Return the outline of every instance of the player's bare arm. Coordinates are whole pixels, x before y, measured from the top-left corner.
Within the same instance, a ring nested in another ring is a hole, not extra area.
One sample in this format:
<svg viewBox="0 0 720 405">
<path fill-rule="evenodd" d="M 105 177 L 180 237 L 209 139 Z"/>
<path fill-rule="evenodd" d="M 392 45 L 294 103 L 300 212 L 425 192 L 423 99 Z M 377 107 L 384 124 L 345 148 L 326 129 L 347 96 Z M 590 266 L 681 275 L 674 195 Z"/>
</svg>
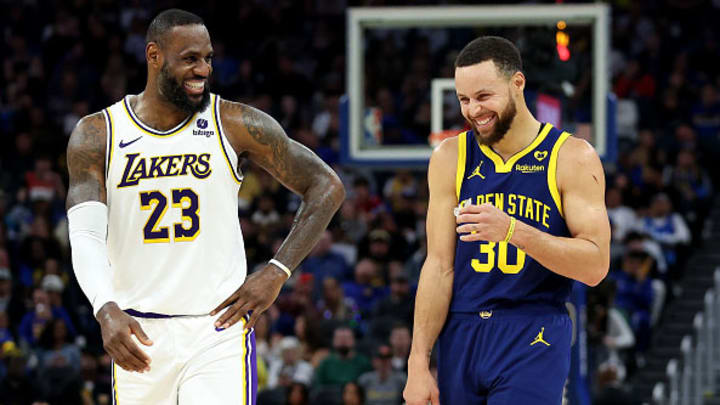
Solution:
<svg viewBox="0 0 720 405">
<path fill-rule="evenodd" d="M 427 257 L 422 268 L 415 303 L 414 326 L 412 346 L 408 364 L 408 379 L 403 395 L 408 405 L 425 405 L 430 401 L 435 405 L 439 404 L 439 393 L 436 382 L 429 371 L 430 352 L 445 322 L 451 300 L 454 271 L 454 258 L 456 241 L 455 224 L 453 210 L 457 203 L 455 180 L 457 161 L 457 137 L 444 141 L 433 153 L 430 160 L 428 172 L 428 180 L 430 195 L 426 223 L 427 245 Z"/>
<path fill-rule="evenodd" d="M 569 137 L 559 151 L 557 171 L 557 182 L 562 201 L 563 212 L 571 237 L 563 237 L 553 236 L 523 223 L 518 219 L 510 242 L 532 257 L 545 267 L 559 274 L 582 282 L 591 286 L 599 284 L 607 274 L 609 263 L 610 228 L 604 201 L 605 180 L 602 165 L 593 147 L 583 140 Z M 510 219 L 508 215 L 491 205 L 486 204 L 479 206 L 473 205 L 462 208 L 457 219 L 459 233 L 465 233 L 459 237 L 463 241 L 484 240 L 497 242 L 505 239 L 509 228 Z M 472 230 L 477 233 L 469 234 Z"/>
<path fill-rule="evenodd" d="M 281 126 L 270 116 L 252 107 L 239 103 L 223 101 L 220 110 L 223 126 L 233 147 L 238 154 L 245 156 L 267 171 L 287 188 L 302 197 L 302 203 L 296 214 L 294 222 L 288 235 L 276 254 L 275 259 L 290 269 L 294 269 L 306 256 L 317 242 L 344 199 L 345 193 L 341 182 L 332 169 L 306 147 L 288 138 Z M 213 315 L 226 306 L 231 306 L 217 321 L 217 326 L 228 327 L 235 323 L 250 310 L 254 310 L 246 327 L 252 327 L 258 317 L 276 298 L 287 275 L 278 267 L 269 264 L 260 271 L 251 274 L 240 288 L 213 311 Z"/>
<path fill-rule="evenodd" d="M 77 125 L 70 137 L 67 150 L 67 161 L 69 173 L 69 187 L 66 203 L 67 210 L 81 203 L 91 201 L 106 202 L 105 167 L 106 139 L 106 126 L 103 114 L 99 112 L 84 117 Z M 135 334 L 143 344 L 152 344 L 136 320 L 131 317 L 121 310 L 115 302 L 108 302 L 97 313 L 96 317 L 101 327 L 104 348 L 117 364 L 124 369 L 130 371 L 143 371 L 149 369 L 150 359 L 130 338 L 130 334 Z"/>
<path fill-rule="evenodd" d="M 80 120 L 70 137 L 67 150 L 67 162 L 69 173 L 69 185 L 66 203 L 66 209 L 83 202 L 94 201 L 106 202 L 105 179 L 104 173 L 106 144 L 106 124 L 102 113 L 98 112 L 87 116 Z"/>
</svg>

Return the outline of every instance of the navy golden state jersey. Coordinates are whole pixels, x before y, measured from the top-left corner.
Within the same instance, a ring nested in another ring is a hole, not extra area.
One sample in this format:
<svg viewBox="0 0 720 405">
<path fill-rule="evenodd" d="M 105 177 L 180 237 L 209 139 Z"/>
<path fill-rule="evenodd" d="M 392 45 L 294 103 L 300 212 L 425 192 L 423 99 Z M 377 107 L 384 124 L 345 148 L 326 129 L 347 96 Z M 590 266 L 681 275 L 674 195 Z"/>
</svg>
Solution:
<svg viewBox="0 0 720 405">
<path fill-rule="evenodd" d="M 561 199 L 556 182 L 556 169 L 559 149 L 570 134 L 557 129 L 550 124 L 542 124 L 540 132 L 531 144 L 505 161 L 487 145 L 479 145 L 472 130 L 460 134 L 458 140 L 458 161 L 456 181 L 457 194 L 460 205 L 491 203 L 519 221 L 555 236 L 570 236 L 563 216 Z M 552 272 L 511 244 L 504 242 L 489 242 L 485 241 L 463 242 L 458 237 L 455 256 L 453 295 L 450 307 L 450 312 L 474 312 L 534 303 L 560 306 L 568 300 L 573 280 Z"/>
</svg>

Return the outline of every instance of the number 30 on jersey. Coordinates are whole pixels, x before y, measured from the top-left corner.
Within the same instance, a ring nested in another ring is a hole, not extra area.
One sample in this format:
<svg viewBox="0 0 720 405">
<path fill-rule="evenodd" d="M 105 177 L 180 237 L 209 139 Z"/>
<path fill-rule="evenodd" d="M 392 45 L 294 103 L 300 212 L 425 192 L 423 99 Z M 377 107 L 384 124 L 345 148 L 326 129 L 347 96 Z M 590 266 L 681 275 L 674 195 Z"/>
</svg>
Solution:
<svg viewBox="0 0 720 405">
<path fill-rule="evenodd" d="M 517 274 L 522 270 L 525 264 L 525 260 L 526 256 L 525 252 L 506 242 L 480 242 L 480 253 L 486 255 L 486 260 L 482 261 L 479 259 L 472 259 L 471 264 L 472 268 L 477 272 L 481 272 L 486 273 L 497 267 L 503 274 Z M 508 263 L 508 248 L 514 249 L 517 253 L 515 263 Z"/>
</svg>

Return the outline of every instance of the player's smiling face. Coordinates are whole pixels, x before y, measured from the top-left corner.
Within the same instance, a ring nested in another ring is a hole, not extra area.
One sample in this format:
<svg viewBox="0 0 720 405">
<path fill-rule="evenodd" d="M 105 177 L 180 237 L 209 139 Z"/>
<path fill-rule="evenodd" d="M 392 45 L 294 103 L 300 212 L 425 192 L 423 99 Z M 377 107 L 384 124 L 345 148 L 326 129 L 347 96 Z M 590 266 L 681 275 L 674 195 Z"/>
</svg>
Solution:
<svg viewBox="0 0 720 405">
<path fill-rule="evenodd" d="M 455 84 L 457 96 L 460 103 L 462 114 L 473 129 L 479 142 L 490 145 L 499 142 L 509 130 L 517 111 L 515 101 L 511 93 L 511 80 L 500 72 L 491 60 L 473 65 L 455 68 Z"/>
<path fill-rule="evenodd" d="M 172 31 L 168 33 L 161 49 L 164 58 L 162 67 L 158 75 L 158 85 L 160 94 L 181 110 L 190 114 L 204 110 L 210 102 L 208 80 L 212 70 L 212 62 L 213 50 L 208 31 L 204 25 L 193 24 L 173 27 Z"/>
</svg>

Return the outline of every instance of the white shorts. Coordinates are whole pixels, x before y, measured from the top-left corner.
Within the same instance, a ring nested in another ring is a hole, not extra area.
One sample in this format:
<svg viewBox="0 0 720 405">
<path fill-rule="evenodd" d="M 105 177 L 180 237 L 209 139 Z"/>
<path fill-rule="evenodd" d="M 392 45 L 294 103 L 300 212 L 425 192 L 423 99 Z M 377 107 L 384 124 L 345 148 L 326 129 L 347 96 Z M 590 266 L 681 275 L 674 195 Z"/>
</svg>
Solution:
<svg viewBox="0 0 720 405">
<path fill-rule="evenodd" d="M 215 316 L 187 316 L 158 319 L 135 317 L 153 342 L 153 346 L 144 346 L 132 335 L 133 341 L 151 357 L 150 371 L 145 373 L 128 372 L 113 363 L 112 377 L 113 405 L 138 405 L 142 404 L 163 405 L 223 404 L 232 405 L 255 405 L 257 384 L 254 330 L 243 330 L 245 319 L 225 330 L 216 330 L 213 323 L 221 314 Z"/>
</svg>

